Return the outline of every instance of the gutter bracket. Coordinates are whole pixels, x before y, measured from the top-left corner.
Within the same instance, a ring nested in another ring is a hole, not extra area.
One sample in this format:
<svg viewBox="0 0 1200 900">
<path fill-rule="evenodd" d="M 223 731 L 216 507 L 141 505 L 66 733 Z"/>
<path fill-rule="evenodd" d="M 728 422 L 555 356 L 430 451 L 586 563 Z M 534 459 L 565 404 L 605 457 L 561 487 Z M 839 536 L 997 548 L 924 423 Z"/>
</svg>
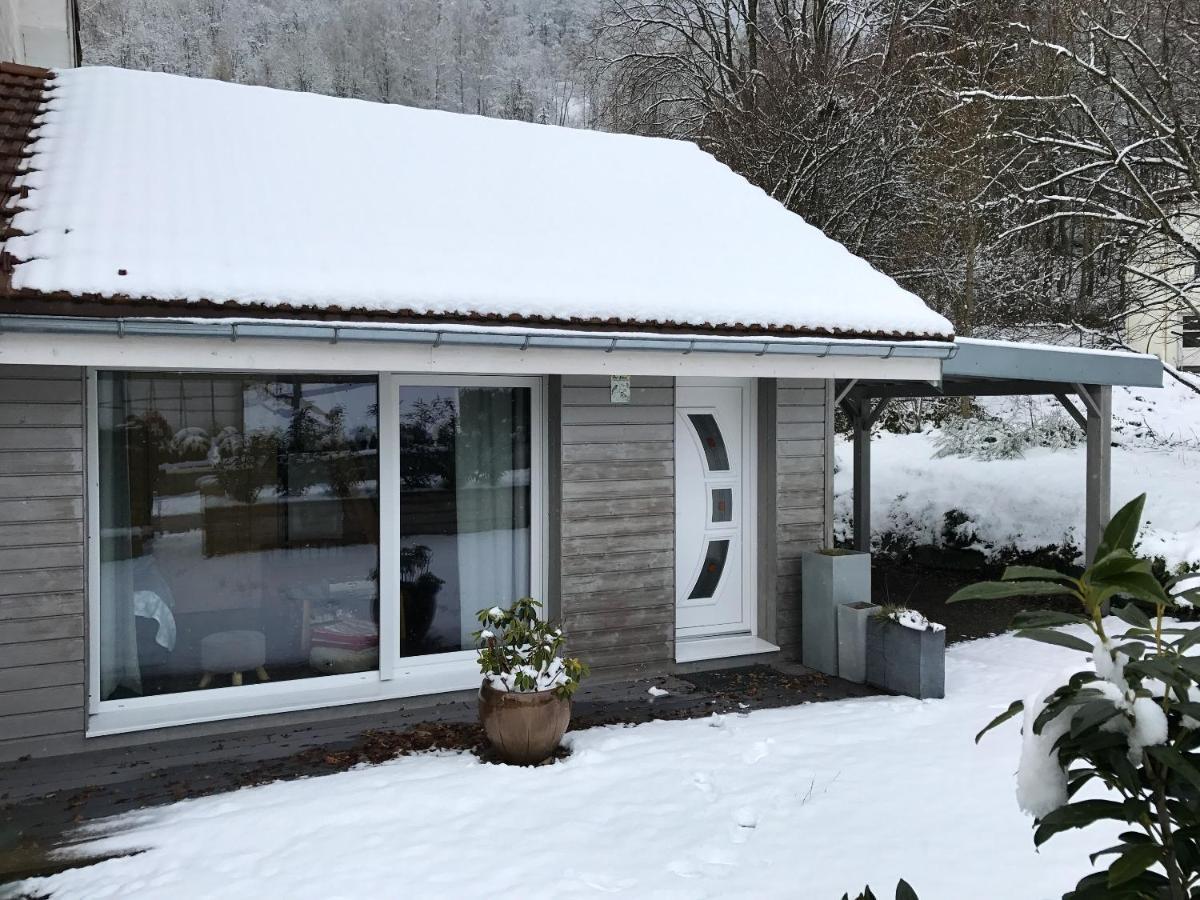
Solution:
<svg viewBox="0 0 1200 900">
<path fill-rule="evenodd" d="M 607 354 L 609 354 L 613 352 L 617 343 L 618 338 L 613 337 L 608 347 L 604 352 Z"/>
<path fill-rule="evenodd" d="M 231 323 L 231 342 L 236 342 L 238 339 L 238 327 L 237 323 Z"/>
<path fill-rule="evenodd" d="M 443 340 L 444 332 L 438 331 L 435 336 L 435 339 L 431 347 L 431 349 L 435 350 L 439 348 Z"/>
<path fill-rule="evenodd" d="M 523 342 L 520 348 L 519 348 L 521 352 L 525 352 L 528 348 L 530 346 L 531 336 L 530 334 L 526 334 Z"/>
<path fill-rule="evenodd" d="M 338 344 L 340 335 L 340 326 L 335 325 L 333 328 L 333 337 L 330 343 L 335 345 Z"/>
</svg>

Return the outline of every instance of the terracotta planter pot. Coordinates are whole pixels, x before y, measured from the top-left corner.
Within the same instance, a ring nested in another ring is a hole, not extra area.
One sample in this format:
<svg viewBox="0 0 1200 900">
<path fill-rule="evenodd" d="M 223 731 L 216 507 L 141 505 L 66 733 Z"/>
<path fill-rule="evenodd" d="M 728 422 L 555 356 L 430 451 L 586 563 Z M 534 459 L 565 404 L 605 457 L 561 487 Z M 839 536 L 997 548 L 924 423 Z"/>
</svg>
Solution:
<svg viewBox="0 0 1200 900">
<path fill-rule="evenodd" d="M 558 696 L 552 691 L 525 693 L 498 691 L 485 681 L 480 688 L 479 699 L 480 719 L 489 740 L 500 756 L 508 763 L 520 765 L 534 765 L 547 759 L 557 748 L 570 720 L 570 700 Z"/>
</svg>

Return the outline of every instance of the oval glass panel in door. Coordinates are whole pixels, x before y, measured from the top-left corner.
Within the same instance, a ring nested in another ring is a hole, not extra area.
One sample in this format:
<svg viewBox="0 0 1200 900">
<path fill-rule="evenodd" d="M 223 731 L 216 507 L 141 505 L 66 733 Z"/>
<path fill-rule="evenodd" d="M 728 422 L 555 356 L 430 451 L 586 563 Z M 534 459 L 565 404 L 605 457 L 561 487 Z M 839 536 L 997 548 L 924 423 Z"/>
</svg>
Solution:
<svg viewBox="0 0 1200 900">
<path fill-rule="evenodd" d="M 695 585 L 690 594 L 688 599 L 703 599 L 713 597 L 720 582 L 728 555 L 730 540 L 724 539 L 711 541 L 708 543 L 703 564 Z"/>
<path fill-rule="evenodd" d="M 700 440 L 705 456 L 709 471 L 729 471 L 730 467 L 725 442 L 714 415 L 706 413 L 689 413 L 688 417 Z"/>
</svg>

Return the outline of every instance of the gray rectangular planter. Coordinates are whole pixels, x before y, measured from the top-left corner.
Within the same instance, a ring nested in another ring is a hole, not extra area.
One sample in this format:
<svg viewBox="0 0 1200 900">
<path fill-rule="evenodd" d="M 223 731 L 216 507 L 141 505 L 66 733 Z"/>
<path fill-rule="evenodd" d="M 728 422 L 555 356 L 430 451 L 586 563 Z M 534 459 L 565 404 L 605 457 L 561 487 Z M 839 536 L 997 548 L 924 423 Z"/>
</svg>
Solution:
<svg viewBox="0 0 1200 900">
<path fill-rule="evenodd" d="M 843 604 L 871 601 L 871 558 L 869 553 L 850 551 L 818 551 L 802 554 L 802 661 L 806 666 L 829 675 L 838 675 L 838 622 L 837 607 Z"/>
<path fill-rule="evenodd" d="M 891 692 L 920 699 L 939 699 L 944 697 L 945 665 L 945 631 L 918 630 L 906 627 L 888 619 L 874 616 L 867 621 L 867 683 Z"/>
<path fill-rule="evenodd" d="M 837 607 L 838 632 L 838 674 L 842 679 L 856 683 L 862 683 L 866 680 L 867 636 L 868 621 L 880 608 L 866 601 L 842 604 Z"/>
</svg>

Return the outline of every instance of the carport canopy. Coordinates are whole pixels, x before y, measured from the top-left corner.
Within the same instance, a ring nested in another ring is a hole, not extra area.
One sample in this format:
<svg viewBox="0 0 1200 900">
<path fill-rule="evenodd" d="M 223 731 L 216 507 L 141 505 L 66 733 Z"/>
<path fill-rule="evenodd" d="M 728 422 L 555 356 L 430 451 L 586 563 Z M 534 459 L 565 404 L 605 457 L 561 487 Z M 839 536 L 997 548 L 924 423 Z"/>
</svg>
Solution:
<svg viewBox="0 0 1200 900">
<path fill-rule="evenodd" d="M 836 400 L 851 421 L 853 442 L 853 524 L 854 546 L 861 551 L 870 549 L 871 428 L 893 399 L 915 398 L 1041 395 L 1054 396 L 1086 433 L 1086 480 L 1085 547 L 1087 560 L 1093 560 L 1104 527 L 1111 515 L 1111 441 L 1112 389 L 1115 385 L 1154 388 L 1162 388 L 1163 364 L 1153 355 L 990 340 L 960 338 L 955 340 L 956 352 L 943 362 L 941 382 L 837 381 Z"/>
</svg>

